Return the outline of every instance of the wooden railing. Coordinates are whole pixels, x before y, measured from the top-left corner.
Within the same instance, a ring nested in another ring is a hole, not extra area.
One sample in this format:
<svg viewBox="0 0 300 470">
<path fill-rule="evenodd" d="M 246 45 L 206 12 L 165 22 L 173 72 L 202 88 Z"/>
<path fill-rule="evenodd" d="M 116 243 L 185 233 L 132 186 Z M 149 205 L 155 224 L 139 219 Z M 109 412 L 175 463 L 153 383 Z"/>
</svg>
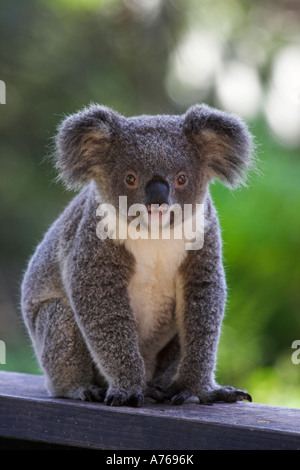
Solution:
<svg viewBox="0 0 300 470">
<path fill-rule="evenodd" d="M 118 407 L 109 407 L 103 404 L 51 398 L 47 395 L 42 376 L 0 371 L 0 449 L 97 449 L 114 451 L 114 459 L 118 455 L 116 451 L 127 450 L 171 450 L 183 455 L 185 450 L 220 449 L 300 449 L 300 409 L 292 409 L 245 402 L 226 404 L 220 403 L 209 406 L 187 403 L 181 406 L 172 406 L 168 403 L 162 404 L 147 403 L 142 408 Z"/>
</svg>

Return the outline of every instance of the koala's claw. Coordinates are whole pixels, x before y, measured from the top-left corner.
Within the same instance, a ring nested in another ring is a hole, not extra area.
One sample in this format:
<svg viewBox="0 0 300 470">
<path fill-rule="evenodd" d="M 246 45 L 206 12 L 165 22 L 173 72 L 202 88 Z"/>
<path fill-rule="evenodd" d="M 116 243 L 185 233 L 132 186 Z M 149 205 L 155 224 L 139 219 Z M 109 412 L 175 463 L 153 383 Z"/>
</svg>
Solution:
<svg viewBox="0 0 300 470">
<path fill-rule="evenodd" d="M 88 389 L 83 392 L 83 400 L 86 401 L 92 402 L 94 401 L 103 402 L 105 394 L 105 390 L 104 392 L 101 392 L 99 389 L 99 393 L 97 390 L 96 392 Z"/>
<path fill-rule="evenodd" d="M 143 394 L 139 393 L 136 393 L 129 395 L 126 391 L 122 390 L 116 390 L 116 391 L 109 393 L 106 397 L 104 401 L 106 405 L 111 406 L 126 406 L 124 405 L 135 407 L 141 407 L 144 401 L 144 399 Z"/>
<path fill-rule="evenodd" d="M 142 394 L 140 393 L 138 393 L 133 395 L 128 399 L 127 404 L 130 406 L 136 407 L 140 407 L 142 406 L 144 402 L 144 398 Z"/>
<path fill-rule="evenodd" d="M 237 401 L 248 400 L 246 401 L 252 402 L 252 398 L 251 395 L 246 392 L 242 390 L 236 390 L 236 397 Z"/>
<path fill-rule="evenodd" d="M 172 396 L 171 400 L 171 404 L 174 405 L 179 405 L 183 404 L 185 400 L 189 398 L 191 395 L 191 394 L 188 390 L 184 390 L 177 394 L 173 396 Z"/>
</svg>

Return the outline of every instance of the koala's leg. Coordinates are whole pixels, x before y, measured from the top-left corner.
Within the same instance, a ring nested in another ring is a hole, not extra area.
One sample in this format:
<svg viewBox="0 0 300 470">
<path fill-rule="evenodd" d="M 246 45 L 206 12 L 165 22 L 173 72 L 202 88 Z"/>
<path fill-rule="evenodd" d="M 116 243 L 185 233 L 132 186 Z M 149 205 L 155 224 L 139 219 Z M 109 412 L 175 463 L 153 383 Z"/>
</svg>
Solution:
<svg viewBox="0 0 300 470">
<path fill-rule="evenodd" d="M 103 401 L 104 399 L 107 387 L 103 379 L 98 375 L 97 381 L 94 371 L 94 365 L 92 359 L 77 325 L 73 311 L 66 301 L 62 299 L 58 299 L 43 303 L 35 308 L 35 312 L 26 312 L 27 322 L 39 362 L 45 374 L 47 387 L 51 396 L 85 400 L 90 401 Z"/>
<path fill-rule="evenodd" d="M 181 404 L 191 396 L 198 396 L 200 403 L 209 403 L 217 401 L 233 402 L 244 399 L 251 401 L 251 397 L 247 392 L 229 387 L 222 387 L 215 382 L 214 373 L 220 329 L 225 305 L 226 295 L 225 279 L 221 256 L 221 244 L 219 234 L 216 223 L 205 235 L 203 248 L 189 253 L 181 273 L 183 289 L 183 309 L 177 312 L 178 317 L 179 333 L 182 353 L 178 369 L 173 384 L 168 388 L 167 392 L 173 404 Z"/>
<path fill-rule="evenodd" d="M 113 297 L 109 297 L 109 302 L 104 304 L 102 308 L 92 302 L 91 295 L 88 304 L 85 302 L 81 303 L 79 298 L 75 300 L 78 321 L 85 334 L 85 338 L 89 345 L 98 368 L 106 379 L 109 385 L 104 401 L 107 405 L 116 406 L 120 406 L 125 405 L 137 407 L 141 406 L 143 402 L 143 396 L 145 389 L 145 372 L 144 363 L 139 351 L 135 322 L 129 305 L 125 305 L 126 301 L 126 295 L 121 300 L 121 304 L 112 302 Z"/>
<path fill-rule="evenodd" d="M 145 386 L 145 371 L 144 362 L 139 350 L 136 323 L 130 306 L 127 289 L 127 280 L 120 279 L 122 272 L 118 264 L 114 265 L 110 262 L 109 280 L 105 283 L 104 272 L 100 283 L 98 277 L 93 274 L 97 271 L 97 267 L 91 266 L 90 274 L 86 269 L 77 269 L 72 276 L 70 289 L 76 317 L 93 358 L 98 368 L 109 384 L 105 399 L 107 405 L 117 406 L 126 405 L 138 407 L 142 405 Z M 102 256 L 102 261 L 96 259 L 98 266 L 105 263 Z"/>
</svg>

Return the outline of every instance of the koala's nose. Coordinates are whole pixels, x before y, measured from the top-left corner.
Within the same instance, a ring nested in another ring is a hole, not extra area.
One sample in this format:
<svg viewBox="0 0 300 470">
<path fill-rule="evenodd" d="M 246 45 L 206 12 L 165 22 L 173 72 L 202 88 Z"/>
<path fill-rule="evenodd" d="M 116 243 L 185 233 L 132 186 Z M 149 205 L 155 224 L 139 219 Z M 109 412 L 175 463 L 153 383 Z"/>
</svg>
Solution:
<svg viewBox="0 0 300 470">
<path fill-rule="evenodd" d="M 168 184 L 166 182 L 162 181 L 161 180 L 157 181 L 154 180 L 149 182 L 146 187 L 147 206 L 151 205 L 152 204 L 157 204 L 160 206 L 164 204 L 168 204 L 169 188 Z"/>
</svg>

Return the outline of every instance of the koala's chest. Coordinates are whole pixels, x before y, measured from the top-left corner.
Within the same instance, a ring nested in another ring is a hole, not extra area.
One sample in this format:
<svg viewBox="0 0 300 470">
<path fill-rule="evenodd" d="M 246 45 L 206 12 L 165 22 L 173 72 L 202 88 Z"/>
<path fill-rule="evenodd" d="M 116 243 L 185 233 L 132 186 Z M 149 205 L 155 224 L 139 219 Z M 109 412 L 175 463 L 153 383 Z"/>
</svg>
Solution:
<svg viewBox="0 0 300 470">
<path fill-rule="evenodd" d="M 181 278 L 178 271 L 181 264 L 186 255 L 185 244 L 183 240 L 128 240 L 126 246 L 134 256 L 135 260 L 135 271 L 129 283 L 128 290 L 130 303 L 137 322 L 138 331 L 140 342 L 146 342 L 158 337 L 158 335 L 168 337 L 175 329 L 175 310 L 179 304 L 178 299 L 181 295 Z"/>
</svg>

